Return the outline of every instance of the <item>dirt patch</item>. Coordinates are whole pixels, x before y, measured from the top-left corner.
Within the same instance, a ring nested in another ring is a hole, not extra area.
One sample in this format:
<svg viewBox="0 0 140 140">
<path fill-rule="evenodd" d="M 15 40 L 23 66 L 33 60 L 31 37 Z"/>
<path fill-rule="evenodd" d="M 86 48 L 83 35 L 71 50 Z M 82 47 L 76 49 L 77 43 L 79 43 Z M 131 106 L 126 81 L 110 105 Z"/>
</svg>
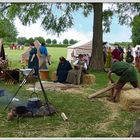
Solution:
<svg viewBox="0 0 140 140">
<path fill-rule="evenodd" d="M 70 93 L 83 94 L 84 92 L 81 85 L 66 84 L 58 83 L 51 82 L 47 81 L 42 81 L 43 86 L 45 90 L 54 91 L 63 92 Z M 37 91 L 41 91 L 40 83 L 38 82 L 36 82 L 35 87 L 36 92 Z M 29 84 L 30 85 L 26 86 L 27 90 L 33 90 L 33 85 Z"/>
<path fill-rule="evenodd" d="M 119 112 L 118 112 L 120 105 L 118 103 L 114 103 L 110 102 L 105 98 L 99 98 L 98 100 L 102 102 L 104 102 L 104 104 L 111 112 L 111 113 L 108 118 L 106 118 L 103 122 L 98 124 L 95 126 L 98 130 L 103 130 L 101 131 L 106 130 L 107 130 L 108 125 L 114 121 L 119 117 Z"/>
</svg>

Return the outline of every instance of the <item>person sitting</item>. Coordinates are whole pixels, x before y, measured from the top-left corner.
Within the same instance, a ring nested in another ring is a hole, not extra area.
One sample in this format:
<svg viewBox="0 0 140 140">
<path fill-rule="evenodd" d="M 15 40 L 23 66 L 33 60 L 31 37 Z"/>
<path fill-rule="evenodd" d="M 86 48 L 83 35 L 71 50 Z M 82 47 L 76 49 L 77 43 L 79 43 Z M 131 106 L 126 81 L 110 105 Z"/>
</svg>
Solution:
<svg viewBox="0 0 140 140">
<path fill-rule="evenodd" d="M 81 82 L 81 79 L 83 74 L 87 73 L 87 67 L 86 63 L 83 59 L 83 55 L 81 53 L 78 57 L 78 61 L 77 59 L 73 64 L 74 66 L 74 69 L 70 70 L 68 73 L 68 75 L 66 81 L 68 83 L 74 84 L 78 84 L 78 86 Z"/>
<path fill-rule="evenodd" d="M 112 79 L 111 74 L 114 73 L 121 78 L 117 81 L 117 82 L 113 90 L 112 91 L 112 97 L 110 98 L 108 98 L 108 100 L 113 102 L 117 102 L 120 94 L 121 90 L 126 83 L 129 82 L 130 82 L 130 83 L 134 88 L 138 88 L 139 89 L 138 79 L 137 77 L 137 73 L 133 65 L 123 61 L 119 61 L 116 59 L 114 59 L 113 62 L 112 66 L 108 74 L 108 77 L 112 84 L 113 83 L 115 82 Z"/>
<path fill-rule="evenodd" d="M 59 58 L 59 62 L 60 61 L 58 65 L 56 73 L 57 77 L 57 80 L 53 82 L 56 82 L 65 83 L 68 73 L 68 71 L 72 69 L 72 67 L 69 61 L 67 61 L 63 56 Z"/>
</svg>

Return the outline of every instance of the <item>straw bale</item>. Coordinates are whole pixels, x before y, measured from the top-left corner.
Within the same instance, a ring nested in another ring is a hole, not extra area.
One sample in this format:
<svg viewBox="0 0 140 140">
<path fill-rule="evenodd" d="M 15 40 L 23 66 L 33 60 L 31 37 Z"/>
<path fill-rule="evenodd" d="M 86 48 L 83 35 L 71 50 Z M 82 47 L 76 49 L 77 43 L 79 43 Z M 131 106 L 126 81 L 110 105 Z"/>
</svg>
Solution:
<svg viewBox="0 0 140 140">
<path fill-rule="evenodd" d="M 58 80 L 57 79 L 56 71 L 52 72 L 51 76 L 51 80 L 54 81 Z"/>
<path fill-rule="evenodd" d="M 139 110 L 140 112 L 140 90 L 136 89 L 128 89 L 130 90 L 125 90 L 121 92 L 120 97 L 120 103 L 124 109 L 129 110 Z"/>
<path fill-rule="evenodd" d="M 96 79 L 95 75 L 91 74 L 84 74 L 82 78 L 82 84 L 86 84 L 89 85 L 95 83 L 95 79 Z"/>
</svg>

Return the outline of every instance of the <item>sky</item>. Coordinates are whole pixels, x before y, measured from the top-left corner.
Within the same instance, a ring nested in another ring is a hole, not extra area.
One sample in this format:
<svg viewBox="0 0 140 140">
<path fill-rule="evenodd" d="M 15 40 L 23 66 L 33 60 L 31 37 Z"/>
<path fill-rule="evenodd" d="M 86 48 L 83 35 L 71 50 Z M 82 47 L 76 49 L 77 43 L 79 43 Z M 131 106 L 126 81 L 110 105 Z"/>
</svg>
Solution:
<svg viewBox="0 0 140 140">
<path fill-rule="evenodd" d="M 51 39 L 57 39 L 58 42 L 63 42 L 64 39 L 74 39 L 78 41 L 88 41 L 92 39 L 93 21 L 93 16 L 91 13 L 88 17 L 84 17 L 81 12 L 83 11 L 78 11 L 80 12 L 74 13 L 74 25 L 67 31 L 63 33 L 58 37 L 57 35 L 47 34 L 43 29 L 41 26 L 41 21 L 38 20 L 37 23 L 33 24 L 29 26 L 23 26 L 21 22 L 17 19 L 15 21 L 15 25 L 17 29 L 18 33 L 18 37 L 26 37 L 26 38 L 42 36 L 43 37 L 46 39 L 50 38 Z M 118 24 L 118 19 L 117 17 L 113 17 L 112 23 L 110 27 L 110 29 L 111 29 L 109 33 L 104 33 L 103 36 L 103 41 L 106 42 L 112 43 L 117 42 L 130 42 L 131 40 L 131 28 L 128 26 L 123 25 L 123 26 Z M 104 9 L 110 5 L 105 4 Z"/>
</svg>

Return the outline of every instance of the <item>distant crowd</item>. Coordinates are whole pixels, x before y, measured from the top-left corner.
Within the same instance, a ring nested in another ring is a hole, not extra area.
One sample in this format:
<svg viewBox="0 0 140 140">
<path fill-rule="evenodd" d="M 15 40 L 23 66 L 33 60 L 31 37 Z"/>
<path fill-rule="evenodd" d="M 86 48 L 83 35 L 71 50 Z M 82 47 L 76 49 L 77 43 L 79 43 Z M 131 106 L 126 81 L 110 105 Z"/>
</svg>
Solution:
<svg viewBox="0 0 140 140">
<path fill-rule="evenodd" d="M 14 44 L 12 44 L 8 47 L 12 50 L 17 50 L 15 49 L 22 50 L 24 49 L 24 45 L 17 44 L 17 45 L 13 43 Z"/>
<path fill-rule="evenodd" d="M 112 62 L 113 59 L 117 59 L 119 61 L 124 61 L 130 63 L 135 64 L 135 65 L 138 69 L 139 73 L 140 71 L 140 49 L 138 46 L 136 49 L 132 48 L 129 46 L 127 48 L 123 48 L 117 44 L 115 44 L 115 48 L 113 49 L 110 47 L 106 48 L 105 46 L 103 49 L 104 63 L 105 71 L 107 71 L 111 68 Z"/>
</svg>

